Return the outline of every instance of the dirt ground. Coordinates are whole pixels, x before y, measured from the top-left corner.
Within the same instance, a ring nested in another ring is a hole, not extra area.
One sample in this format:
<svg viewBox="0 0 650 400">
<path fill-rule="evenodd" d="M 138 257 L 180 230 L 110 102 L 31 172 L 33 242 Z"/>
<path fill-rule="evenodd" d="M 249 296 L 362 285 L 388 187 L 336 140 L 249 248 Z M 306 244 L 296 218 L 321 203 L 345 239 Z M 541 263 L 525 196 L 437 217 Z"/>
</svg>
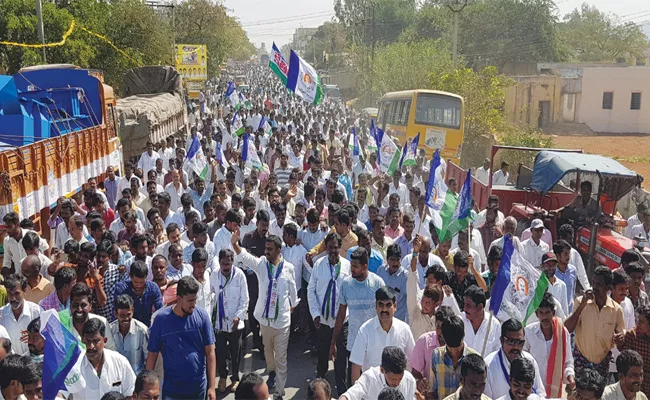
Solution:
<svg viewBox="0 0 650 400">
<path fill-rule="evenodd" d="M 634 171 L 645 178 L 642 186 L 646 189 L 650 189 L 650 135 L 642 136 L 628 135 L 584 135 L 556 136 L 552 139 L 555 148 L 576 149 L 583 149 L 586 153 L 599 154 L 616 159 L 628 168 Z"/>
</svg>

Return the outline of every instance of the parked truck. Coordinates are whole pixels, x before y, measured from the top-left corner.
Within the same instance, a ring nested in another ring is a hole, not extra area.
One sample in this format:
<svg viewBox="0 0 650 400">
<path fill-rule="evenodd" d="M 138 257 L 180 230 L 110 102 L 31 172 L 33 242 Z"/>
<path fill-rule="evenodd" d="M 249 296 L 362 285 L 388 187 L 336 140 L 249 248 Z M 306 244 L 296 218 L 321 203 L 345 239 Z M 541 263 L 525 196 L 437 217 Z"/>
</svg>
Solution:
<svg viewBox="0 0 650 400">
<path fill-rule="evenodd" d="M 185 135 L 187 131 L 187 110 L 183 92 L 182 80 L 176 69 L 170 66 L 148 66 L 129 70 L 124 76 L 124 91 L 125 97 L 117 100 L 117 110 L 119 130 L 119 134 L 123 148 L 123 155 L 125 160 L 136 160 L 145 149 L 147 140 L 157 144 L 171 135 Z"/>
<path fill-rule="evenodd" d="M 24 68 L 13 76 L 0 75 L 0 225 L 5 214 L 14 210 L 22 218 L 32 218 L 36 230 L 46 238 L 51 234 L 46 222 L 59 197 L 69 197 L 80 191 L 91 177 L 102 179 L 109 164 L 118 170 L 121 163 L 121 152 L 116 130 L 115 98 L 111 87 L 103 83 L 103 74 L 99 71 L 89 70 L 66 64 L 62 65 L 48 65 Z"/>
</svg>

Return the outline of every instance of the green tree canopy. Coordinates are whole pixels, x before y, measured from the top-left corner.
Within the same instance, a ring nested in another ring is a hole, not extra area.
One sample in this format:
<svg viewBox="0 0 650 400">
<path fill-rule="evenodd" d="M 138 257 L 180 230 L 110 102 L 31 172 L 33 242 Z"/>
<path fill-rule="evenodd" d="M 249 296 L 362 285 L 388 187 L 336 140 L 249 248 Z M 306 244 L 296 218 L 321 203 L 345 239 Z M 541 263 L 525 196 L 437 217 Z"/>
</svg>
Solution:
<svg viewBox="0 0 650 400">
<path fill-rule="evenodd" d="M 352 42 L 369 46 L 373 43 L 391 43 L 397 40 L 401 34 L 412 22 L 416 15 L 416 0 L 336 0 L 335 5 L 336 15 L 339 20 L 348 30 L 348 35 Z"/>
<path fill-rule="evenodd" d="M 567 49 L 570 60 L 586 62 L 615 62 L 622 58 L 630 62 L 634 59 L 643 59 L 648 46 L 648 40 L 639 26 L 632 22 L 624 22 L 617 16 L 599 11 L 596 7 L 591 7 L 586 3 L 566 16 L 561 26 L 561 34 Z"/>
<path fill-rule="evenodd" d="M 320 69 L 331 68 L 335 69 L 344 66 L 346 59 L 342 54 L 349 50 L 349 46 L 347 40 L 345 27 L 341 24 L 336 22 L 325 22 L 323 25 L 319 26 L 317 31 L 312 37 L 306 46 L 304 58 L 310 62 L 316 59 L 315 68 Z M 323 57 L 323 53 L 327 54 L 327 62 Z"/>
</svg>

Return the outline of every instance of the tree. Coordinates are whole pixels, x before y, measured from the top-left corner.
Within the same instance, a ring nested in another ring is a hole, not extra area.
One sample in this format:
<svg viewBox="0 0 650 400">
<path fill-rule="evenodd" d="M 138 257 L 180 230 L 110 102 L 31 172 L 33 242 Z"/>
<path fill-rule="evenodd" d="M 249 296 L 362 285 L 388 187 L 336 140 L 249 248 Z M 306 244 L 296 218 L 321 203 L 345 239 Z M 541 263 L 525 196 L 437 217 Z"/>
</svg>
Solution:
<svg viewBox="0 0 650 400">
<path fill-rule="evenodd" d="M 218 70 L 220 65 L 230 58 L 238 60 L 246 60 L 256 53 L 255 47 L 251 44 L 241 26 L 234 18 L 227 15 L 225 7 L 221 3 L 210 0 L 188 0 L 180 3 L 176 11 L 176 42 L 190 44 L 205 44 L 208 52 L 208 74 L 213 76 Z"/>
<path fill-rule="evenodd" d="M 315 66 L 318 70 L 327 68 L 334 69 L 344 66 L 347 59 L 342 53 L 346 52 L 350 46 L 347 41 L 345 28 L 342 24 L 335 22 L 326 22 L 319 27 L 317 31 L 311 38 L 306 47 L 304 58 L 309 61 L 316 60 Z M 324 53 L 328 56 L 323 57 Z"/>
<path fill-rule="evenodd" d="M 404 29 L 410 25 L 416 14 L 416 0 L 336 0 L 335 5 L 336 16 L 347 29 L 351 40 L 358 45 L 371 46 L 378 43 L 388 44 L 396 41 Z"/>
<path fill-rule="evenodd" d="M 603 13 L 595 7 L 591 7 L 585 3 L 580 8 L 565 16 L 564 21 L 561 25 L 561 33 L 569 54 L 569 58 L 573 61 L 592 62 L 615 62 L 623 58 L 630 62 L 634 59 L 645 59 L 644 53 L 648 47 L 648 41 L 640 27 L 632 22 L 624 22 L 616 15 Z"/>
<path fill-rule="evenodd" d="M 557 61 L 563 59 L 559 38 L 554 3 L 550 0 L 492 0 L 472 3 L 459 12 L 459 38 L 458 51 L 464 58 L 469 66 L 479 69 L 485 66 L 495 65 L 500 68 L 508 62 L 524 62 Z M 453 30 L 453 13 L 448 7 L 433 3 L 425 5 L 418 14 L 414 24 L 403 33 L 402 39 L 414 40 L 429 39 L 442 39 L 448 42 L 450 52 Z"/>
</svg>

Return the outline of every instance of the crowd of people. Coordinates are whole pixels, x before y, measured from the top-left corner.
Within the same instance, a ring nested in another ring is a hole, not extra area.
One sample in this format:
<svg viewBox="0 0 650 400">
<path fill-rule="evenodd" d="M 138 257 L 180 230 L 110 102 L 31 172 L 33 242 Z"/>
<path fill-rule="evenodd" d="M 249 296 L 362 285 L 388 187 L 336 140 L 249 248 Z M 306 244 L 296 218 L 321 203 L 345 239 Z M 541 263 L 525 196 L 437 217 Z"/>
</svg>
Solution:
<svg viewBox="0 0 650 400">
<path fill-rule="evenodd" d="M 120 175 L 110 166 L 102 183 L 91 178 L 77 200 L 60 198 L 47 223 L 54 233 L 50 243 L 39 236 L 27 220 L 12 212 L 4 216 L 6 231 L 0 305 L 0 400 L 40 399 L 45 342 L 40 333 L 40 313 L 50 309 L 70 315 L 73 335 L 86 347 L 81 372 L 86 384 L 72 399 L 216 399 L 217 393 L 233 392 L 236 399 L 286 398 L 287 377 L 297 363 L 286 355 L 298 336 L 306 334 L 315 360 L 313 379 L 305 383 L 308 399 L 512 399 L 571 398 L 583 400 L 646 399 L 650 392 L 650 328 L 650 302 L 643 284 L 645 273 L 634 250 L 624 253 L 619 270 L 597 267 L 589 280 L 575 242 L 573 225 L 565 224 L 553 236 L 539 218 L 517 237 L 517 221 L 499 211 L 499 197 L 491 196 L 485 210 L 477 210 L 470 228 L 441 243 L 436 230 L 437 211 L 425 205 L 425 189 L 430 163 L 422 150 L 413 166 L 397 169 L 390 177 L 380 168 L 368 123 L 340 103 L 329 101 L 314 107 L 286 91 L 267 68 L 249 67 L 245 72 L 251 91 L 243 95 L 251 107 L 237 107 L 223 96 L 228 80 L 213 82 L 198 104 L 190 108 L 190 137 L 171 137 L 160 143 L 148 143 L 140 159 L 126 162 Z M 509 234 L 522 258 L 548 276 L 549 286 L 528 324 L 515 318 L 498 319 L 487 311 L 502 256 L 505 236 Z M 235 112 L 241 117 L 263 165 L 259 169 L 242 158 L 242 136 L 233 135 L 232 122 Z M 266 376 L 240 372 L 247 337 L 252 336 L 253 354 L 266 362 Z M 186 154 L 196 138 L 209 164 L 203 177 L 187 165 Z M 642 204 L 629 234 L 650 232 L 650 209 Z M 506 163 L 492 178 L 496 185 L 509 181 Z M 358 136 L 360 155 L 352 155 L 352 127 Z M 491 176 L 486 162 L 477 179 Z M 589 208 L 589 200 L 572 205 L 573 209 Z"/>
</svg>

